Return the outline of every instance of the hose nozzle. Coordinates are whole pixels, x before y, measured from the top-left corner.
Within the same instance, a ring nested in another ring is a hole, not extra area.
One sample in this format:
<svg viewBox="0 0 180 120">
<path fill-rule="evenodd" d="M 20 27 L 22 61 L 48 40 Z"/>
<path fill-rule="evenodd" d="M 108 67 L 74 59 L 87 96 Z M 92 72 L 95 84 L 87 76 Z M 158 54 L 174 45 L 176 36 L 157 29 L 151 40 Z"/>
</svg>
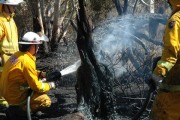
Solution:
<svg viewBox="0 0 180 120">
<path fill-rule="evenodd" d="M 60 79 L 61 79 L 62 75 L 60 71 L 59 70 L 55 70 L 53 71 L 49 73 L 48 73 L 46 77 L 47 81 L 56 81 Z"/>
</svg>

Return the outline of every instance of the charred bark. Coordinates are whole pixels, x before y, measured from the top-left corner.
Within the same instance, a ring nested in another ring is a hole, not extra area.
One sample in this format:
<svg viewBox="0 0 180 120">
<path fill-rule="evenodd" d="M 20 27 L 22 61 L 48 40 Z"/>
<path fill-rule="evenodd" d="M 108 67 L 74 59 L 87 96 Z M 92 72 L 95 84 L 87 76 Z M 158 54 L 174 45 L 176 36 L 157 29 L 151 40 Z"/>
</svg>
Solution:
<svg viewBox="0 0 180 120">
<path fill-rule="evenodd" d="M 83 0 L 79 0 L 79 9 L 77 17 L 77 28 L 78 26 L 77 33 L 77 40 L 76 42 L 82 63 L 80 67 L 77 72 L 77 86 L 76 84 L 77 95 L 78 111 L 83 112 L 86 116 L 94 118 L 95 117 L 106 119 L 113 119 L 114 117 L 114 106 L 113 95 L 113 91 L 112 87 L 113 87 L 112 79 L 114 78 L 109 69 L 105 65 L 98 63 L 94 54 L 92 47 L 93 47 L 91 35 L 92 31 L 91 25 L 90 27 L 85 10 Z"/>
<path fill-rule="evenodd" d="M 124 4 L 123 11 L 124 14 L 127 14 L 128 2 L 128 0 L 124 0 Z"/>
<path fill-rule="evenodd" d="M 118 13 L 118 15 L 122 15 L 123 11 L 121 7 L 121 5 L 119 1 L 120 0 L 114 0 L 114 3 Z"/>
<path fill-rule="evenodd" d="M 33 17 L 33 31 L 37 33 L 37 32 L 41 32 L 41 28 L 42 30 L 38 17 Z"/>
<path fill-rule="evenodd" d="M 128 0 L 124 0 L 124 3 L 123 8 L 121 5 L 119 0 L 113 0 L 114 3 L 119 16 L 127 14 L 128 2 Z"/>
</svg>

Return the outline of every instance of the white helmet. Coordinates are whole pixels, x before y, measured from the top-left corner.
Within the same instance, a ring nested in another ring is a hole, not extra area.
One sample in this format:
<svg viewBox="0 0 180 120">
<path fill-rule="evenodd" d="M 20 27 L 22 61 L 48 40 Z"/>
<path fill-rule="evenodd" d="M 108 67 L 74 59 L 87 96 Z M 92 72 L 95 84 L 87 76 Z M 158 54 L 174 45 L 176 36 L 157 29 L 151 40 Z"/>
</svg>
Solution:
<svg viewBox="0 0 180 120">
<path fill-rule="evenodd" d="M 43 34 L 40 38 L 41 41 L 49 42 L 49 40 L 47 36 Z"/>
<path fill-rule="evenodd" d="M 22 38 L 22 41 L 18 42 L 20 44 L 42 44 L 42 41 L 48 41 L 48 38 L 44 35 L 41 36 L 41 37 L 37 34 L 33 32 L 28 32 L 25 34 L 24 35 Z"/>
<path fill-rule="evenodd" d="M 13 5 L 17 5 L 22 2 L 24 1 L 22 0 L 0 0 L 0 4 Z"/>
</svg>

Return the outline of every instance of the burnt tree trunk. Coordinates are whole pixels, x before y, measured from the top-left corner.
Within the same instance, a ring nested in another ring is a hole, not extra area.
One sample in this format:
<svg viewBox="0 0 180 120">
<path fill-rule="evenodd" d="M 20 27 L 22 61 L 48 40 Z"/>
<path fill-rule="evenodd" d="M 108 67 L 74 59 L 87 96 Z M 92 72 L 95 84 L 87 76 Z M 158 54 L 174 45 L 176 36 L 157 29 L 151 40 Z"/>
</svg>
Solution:
<svg viewBox="0 0 180 120">
<path fill-rule="evenodd" d="M 60 0 L 56 0 L 54 4 L 54 11 L 56 11 L 54 17 L 53 25 L 52 34 L 52 38 L 50 43 L 51 49 L 51 51 L 56 51 L 58 48 L 58 35 L 59 37 L 58 32 L 59 21 L 60 23 L 59 18 L 59 12 L 58 12 L 60 9 L 60 5 L 61 1 Z"/>
<path fill-rule="evenodd" d="M 128 0 L 124 0 L 124 3 L 123 8 L 121 5 L 119 0 L 113 0 L 114 3 L 119 16 L 127 14 L 128 2 Z"/>
<path fill-rule="evenodd" d="M 114 77 L 106 66 L 106 65 L 101 64 L 97 61 L 94 53 L 92 48 L 93 46 L 91 34 L 92 33 L 92 29 L 88 21 L 85 9 L 83 0 L 79 0 L 79 8 L 77 18 L 77 28 L 78 26 L 77 33 L 77 40 L 76 42 L 80 56 L 81 60 L 81 65 L 78 70 L 77 73 L 77 82 L 76 86 L 77 96 L 77 102 L 78 106 L 77 110 L 85 114 L 85 116 L 89 117 L 89 119 L 97 118 L 110 119 L 114 119 L 114 111 L 113 90 L 113 81 Z"/>
</svg>

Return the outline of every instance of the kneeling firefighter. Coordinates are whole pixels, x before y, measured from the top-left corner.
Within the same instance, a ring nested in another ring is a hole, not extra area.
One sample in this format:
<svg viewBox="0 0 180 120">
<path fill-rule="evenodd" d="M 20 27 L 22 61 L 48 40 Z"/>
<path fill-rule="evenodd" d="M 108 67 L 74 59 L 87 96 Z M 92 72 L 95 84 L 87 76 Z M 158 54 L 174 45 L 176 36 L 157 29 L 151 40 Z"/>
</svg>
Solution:
<svg viewBox="0 0 180 120">
<path fill-rule="evenodd" d="M 154 101 L 151 113 L 151 119 L 154 120 L 179 120 L 180 118 L 180 0 L 168 0 L 169 3 L 172 9 L 172 13 L 167 23 L 163 39 L 164 43 L 164 47 L 162 52 L 162 56 L 160 60 L 159 60 L 155 69 L 152 76 L 151 83 L 155 85 L 158 90 L 158 92 Z"/>
<path fill-rule="evenodd" d="M 0 81 L 3 86 L 0 90 L 1 95 L 5 98 L 9 105 L 9 107 L 6 113 L 7 113 L 8 120 L 27 120 L 26 109 L 26 102 L 30 91 L 34 92 L 31 92 L 31 96 L 30 103 L 31 113 L 35 113 L 38 111 L 42 110 L 42 109 L 50 107 L 51 103 L 51 100 L 46 93 L 47 92 L 51 89 L 55 89 L 55 83 L 53 82 L 45 82 L 39 81 L 39 78 L 43 78 L 47 77 L 45 72 L 41 72 L 36 69 L 36 58 L 35 56 L 38 51 L 39 47 L 39 46 L 42 42 L 43 41 L 47 40 L 45 35 L 41 36 L 41 37 L 37 34 L 33 32 L 27 32 L 19 43 L 20 47 L 20 51 L 17 52 L 11 56 L 4 66 L 4 69 L 2 73 L 1 81 Z M 58 75 L 60 76 L 60 72 Z"/>
</svg>

